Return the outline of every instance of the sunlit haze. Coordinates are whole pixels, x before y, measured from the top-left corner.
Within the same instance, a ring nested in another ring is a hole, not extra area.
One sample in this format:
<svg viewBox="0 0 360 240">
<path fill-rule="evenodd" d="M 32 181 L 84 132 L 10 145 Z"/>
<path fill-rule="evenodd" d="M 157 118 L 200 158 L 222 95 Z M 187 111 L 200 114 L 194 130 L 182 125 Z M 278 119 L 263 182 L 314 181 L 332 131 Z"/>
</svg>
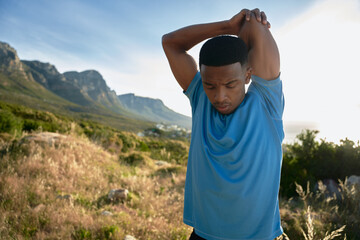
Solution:
<svg viewBox="0 0 360 240">
<path fill-rule="evenodd" d="M 69 1 L 47 1 L 43 0 L 27 1 L 23 0 L 15 1 L 0 0 L 0 41 L 6 42 L 16 49 L 20 58 L 26 60 L 38 60 L 55 65 L 59 72 L 94 69 L 100 72 L 111 89 L 116 91 L 117 95 L 131 92 L 137 95 L 161 99 L 167 106 L 180 113 L 191 116 L 190 104 L 172 75 L 161 46 L 161 36 L 170 31 L 191 24 L 223 20 L 229 18 L 243 8 L 252 8 L 257 7 L 265 11 L 272 25 L 271 30 L 280 50 L 281 60 L 281 77 L 283 81 L 286 105 L 284 115 L 286 141 L 293 141 L 295 135 L 305 128 L 320 130 L 319 137 L 336 142 L 347 137 L 356 141 L 360 140 L 360 86 L 358 56 L 360 56 L 360 0 L 287 1 L 217 1 L 213 0 L 185 1 Z M 190 51 L 197 61 L 199 45 Z"/>
</svg>

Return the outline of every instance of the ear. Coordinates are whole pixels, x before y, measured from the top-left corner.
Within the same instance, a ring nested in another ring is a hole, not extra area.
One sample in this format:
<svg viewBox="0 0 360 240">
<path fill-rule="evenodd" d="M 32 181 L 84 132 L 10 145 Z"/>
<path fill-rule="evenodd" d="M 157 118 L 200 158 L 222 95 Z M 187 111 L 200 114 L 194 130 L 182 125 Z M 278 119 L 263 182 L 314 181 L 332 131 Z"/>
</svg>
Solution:
<svg viewBox="0 0 360 240">
<path fill-rule="evenodd" d="M 251 67 L 247 67 L 246 69 L 245 76 L 245 84 L 249 84 L 251 78 L 252 72 L 252 68 Z"/>
</svg>

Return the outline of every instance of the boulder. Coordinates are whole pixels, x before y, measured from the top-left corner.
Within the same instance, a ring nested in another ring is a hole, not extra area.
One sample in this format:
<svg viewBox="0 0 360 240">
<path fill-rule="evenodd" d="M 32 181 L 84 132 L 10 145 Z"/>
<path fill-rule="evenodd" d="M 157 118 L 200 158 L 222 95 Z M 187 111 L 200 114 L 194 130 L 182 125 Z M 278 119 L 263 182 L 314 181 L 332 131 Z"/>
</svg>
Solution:
<svg viewBox="0 0 360 240">
<path fill-rule="evenodd" d="M 57 146 L 60 140 L 64 139 L 67 137 L 58 133 L 48 132 L 39 132 L 41 133 L 36 133 L 26 136 L 21 140 L 20 144 L 28 143 L 30 142 L 34 142 L 43 146 Z"/>
<path fill-rule="evenodd" d="M 333 197 L 335 193 L 335 195 L 338 200 L 341 196 L 339 189 L 339 186 L 337 182 L 332 179 L 325 179 L 320 182 L 322 183 L 317 183 L 315 186 L 316 191 L 317 190 L 321 190 L 321 188 L 320 184 L 324 184 L 323 185 L 325 188 L 326 186 L 325 197 Z"/>
<path fill-rule="evenodd" d="M 112 216 L 113 214 L 111 212 L 107 211 L 103 211 L 101 214 L 101 215 L 106 216 Z"/>
<path fill-rule="evenodd" d="M 125 240 L 136 240 L 136 238 L 130 235 L 126 235 L 124 239 Z"/>
<path fill-rule="evenodd" d="M 168 162 L 160 160 L 156 161 L 155 160 L 155 164 L 158 166 L 166 166 L 170 165 Z"/>
<path fill-rule="evenodd" d="M 108 199 L 111 201 L 122 201 L 126 200 L 129 192 L 127 189 L 112 189 L 108 194 Z"/>
<path fill-rule="evenodd" d="M 45 205 L 44 204 L 41 204 L 37 205 L 37 206 L 33 208 L 33 211 L 36 213 L 38 213 L 45 209 Z"/>
<path fill-rule="evenodd" d="M 351 186 L 354 185 L 358 185 L 356 186 L 360 187 L 360 176 L 352 175 L 347 179 L 347 185 Z"/>
</svg>

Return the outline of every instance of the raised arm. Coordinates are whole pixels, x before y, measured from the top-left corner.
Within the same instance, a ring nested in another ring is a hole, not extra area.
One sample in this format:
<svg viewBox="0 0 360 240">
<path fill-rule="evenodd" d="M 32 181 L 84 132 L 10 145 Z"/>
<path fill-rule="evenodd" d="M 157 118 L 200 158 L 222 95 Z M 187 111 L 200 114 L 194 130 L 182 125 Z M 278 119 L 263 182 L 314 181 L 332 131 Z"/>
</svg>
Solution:
<svg viewBox="0 0 360 240">
<path fill-rule="evenodd" d="M 197 65 L 194 59 L 186 52 L 191 48 L 202 41 L 215 36 L 227 34 L 234 35 L 238 35 L 241 29 L 242 22 L 247 18 L 248 22 L 252 18 L 249 10 L 244 9 L 229 20 L 203 24 L 193 25 L 182 28 L 164 35 L 162 38 L 162 45 L 174 76 L 183 90 L 187 90 L 187 89 L 195 75 L 197 71 Z M 263 13 L 258 20 L 260 22 L 262 17 L 265 17 L 263 24 L 267 25 L 266 17 Z M 253 20 L 256 21 L 255 17 Z"/>
<path fill-rule="evenodd" d="M 174 76 L 183 90 L 187 90 L 187 89 L 195 75 L 197 71 L 197 65 L 193 57 L 188 54 L 187 51 L 197 44 L 204 40 L 218 35 L 225 34 L 236 34 L 236 32 L 230 32 L 228 21 L 221 21 L 223 22 L 218 22 L 203 24 L 193 25 L 182 28 L 164 35 L 162 38 L 162 45 L 172 71 Z"/>
<path fill-rule="evenodd" d="M 278 48 L 276 43 L 268 27 L 267 27 L 255 20 L 255 16 L 261 15 L 259 9 L 255 9 L 250 13 L 254 16 L 249 19 L 249 21 L 245 21 L 240 30 L 238 36 L 244 40 L 247 45 L 249 49 L 249 63 L 252 69 L 252 74 L 262 78 L 266 80 L 271 80 L 275 79 L 279 76 L 280 72 L 280 58 Z"/>
</svg>

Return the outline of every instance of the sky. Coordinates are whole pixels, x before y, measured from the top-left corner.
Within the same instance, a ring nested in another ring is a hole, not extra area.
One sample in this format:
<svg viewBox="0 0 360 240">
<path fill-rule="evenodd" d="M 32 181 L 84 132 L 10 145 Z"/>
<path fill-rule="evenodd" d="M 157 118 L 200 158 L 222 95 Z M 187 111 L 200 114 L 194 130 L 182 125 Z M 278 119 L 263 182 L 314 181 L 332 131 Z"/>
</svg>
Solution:
<svg viewBox="0 0 360 240">
<path fill-rule="evenodd" d="M 199 0 L 184 1 L 166 0 L 124 0 L 120 1 L 70 0 L 55 1 L 45 0 L 0 0 L 0 41 L 9 43 L 23 60 L 37 60 L 54 64 L 60 73 L 68 71 L 81 71 L 92 69 L 99 71 L 111 89 L 118 94 L 132 93 L 141 96 L 161 99 L 170 108 L 180 113 L 190 116 L 191 112 L 189 102 L 178 85 L 171 72 L 161 46 L 161 35 L 188 25 L 225 20 L 230 18 L 243 8 L 252 9 L 256 7 L 265 12 L 272 26 L 271 31 L 279 47 L 281 59 L 281 77 L 283 84 L 285 99 L 284 124 L 287 141 L 291 141 L 304 128 L 320 130 L 318 137 L 335 142 L 347 138 L 356 141 L 360 140 L 360 79 L 359 75 L 360 37 L 360 0 L 290 0 L 286 1 L 246 0 L 241 1 Z M 188 52 L 197 59 L 200 44 Z"/>
</svg>

